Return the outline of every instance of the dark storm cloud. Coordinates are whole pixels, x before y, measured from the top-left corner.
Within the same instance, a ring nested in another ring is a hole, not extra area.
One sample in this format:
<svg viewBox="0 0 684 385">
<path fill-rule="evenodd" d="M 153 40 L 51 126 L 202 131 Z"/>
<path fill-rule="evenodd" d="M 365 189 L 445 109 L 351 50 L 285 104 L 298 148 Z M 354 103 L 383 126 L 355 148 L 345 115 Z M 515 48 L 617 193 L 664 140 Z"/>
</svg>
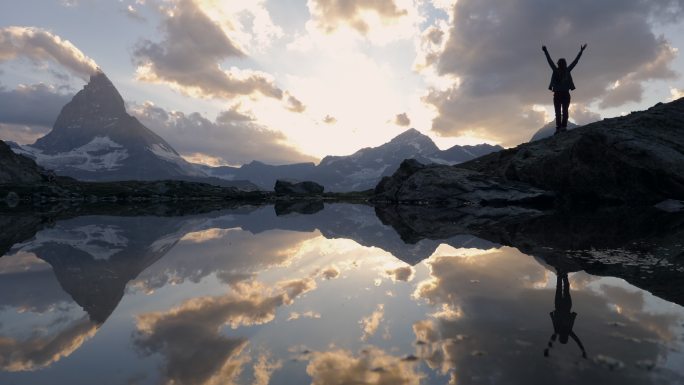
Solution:
<svg viewBox="0 0 684 385">
<path fill-rule="evenodd" d="M 589 48 L 573 73 L 577 89 L 573 94 L 573 101 L 585 104 L 598 100 L 604 106 L 618 106 L 630 101 L 641 101 L 642 82 L 655 79 L 668 79 L 676 76 L 669 67 L 675 53 L 668 41 L 654 34 L 653 23 L 670 21 L 679 18 L 682 12 L 681 1 L 606 0 L 601 2 L 586 0 L 572 2 L 529 0 L 459 0 L 453 10 L 454 21 L 450 29 L 446 46 L 436 65 L 439 73 L 458 76 L 461 85 L 445 91 L 433 91 L 424 99 L 438 108 L 439 116 L 433 121 L 433 129 L 443 134 L 455 135 L 474 131 L 513 144 L 543 124 L 541 117 L 530 108 L 535 104 L 550 104 L 550 94 L 547 89 L 550 73 L 541 50 L 542 43 L 547 45 L 554 60 L 563 57 L 573 61 L 581 43 L 589 42 Z"/>
<path fill-rule="evenodd" d="M 226 163 L 233 164 L 244 164 L 256 159 L 267 163 L 278 164 L 313 161 L 317 159 L 301 153 L 294 148 L 286 144 L 286 137 L 280 132 L 271 130 L 254 121 L 251 117 L 240 112 L 235 108 L 225 111 L 219 115 L 215 121 L 211 121 L 198 113 L 184 114 L 180 112 L 170 112 L 148 103 L 131 109 L 131 113 L 137 117 L 148 127 L 169 140 L 176 150 L 184 155 L 193 154 L 202 154 L 221 159 Z"/>
<path fill-rule="evenodd" d="M 191 0 L 179 0 L 171 7 L 162 11 L 163 18 L 161 29 L 164 36 L 162 42 L 154 42 L 150 40 L 142 40 L 136 46 L 133 53 L 133 59 L 138 68 L 138 78 L 147 81 L 168 83 L 176 86 L 185 92 L 198 94 L 204 97 L 218 97 L 231 98 L 238 95 L 249 95 L 257 93 L 278 99 L 283 99 L 283 91 L 276 86 L 270 77 L 257 71 L 225 70 L 218 64 L 227 58 L 245 57 L 245 53 L 234 41 L 229 38 L 221 27 L 213 21 Z"/>
</svg>

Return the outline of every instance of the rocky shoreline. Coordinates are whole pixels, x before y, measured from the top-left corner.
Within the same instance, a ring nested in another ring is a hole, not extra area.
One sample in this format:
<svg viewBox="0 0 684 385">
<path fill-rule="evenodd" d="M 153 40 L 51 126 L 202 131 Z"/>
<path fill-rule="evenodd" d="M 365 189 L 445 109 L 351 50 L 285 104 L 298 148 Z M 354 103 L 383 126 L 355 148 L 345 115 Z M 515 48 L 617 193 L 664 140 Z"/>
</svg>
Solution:
<svg viewBox="0 0 684 385">
<path fill-rule="evenodd" d="M 645 111 L 635 112 L 626 116 L 604 120 L 555 136 L 486 155 L 471 161 L 453 166 L 423 165 L 411 160 L 406 160 L 395 174 L 382 180 L 375 189 L 376 200 L 381 202 L 487 206 L 492 205 L 523 205 L 539 203 L 548 204 L 552 196 L 555 206 L 569 206 L 588 203 L 599 205 L 651 205 L 668 200 L 684 200 L 684 98 L 665 104 L 659 104 Z"/>
</svg>

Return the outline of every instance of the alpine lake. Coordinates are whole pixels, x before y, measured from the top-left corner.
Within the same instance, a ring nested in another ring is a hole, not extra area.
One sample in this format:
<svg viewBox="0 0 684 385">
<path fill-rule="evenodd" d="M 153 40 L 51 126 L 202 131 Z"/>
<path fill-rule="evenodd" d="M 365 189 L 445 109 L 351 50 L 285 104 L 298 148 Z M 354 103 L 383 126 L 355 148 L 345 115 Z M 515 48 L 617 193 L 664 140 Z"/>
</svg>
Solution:
<svg viewBox="0 0 684 385">
<path fill-rule="evenodd" d="M 357 204 L 304 202 L 285 205 L 244 206 L 177 216 L 149 210 L 143 214 L 90 213 L 52 218 L 28 213 L 1 213 L 0 268 L 0 384 L 256 384 L 677 384 L 684 383 L 684 214 L 647 209 L 629 209 L 552 214 L 521 212 L 500 221 L 494 214 L 424 208 L 384 208 Z"/>
</svg>

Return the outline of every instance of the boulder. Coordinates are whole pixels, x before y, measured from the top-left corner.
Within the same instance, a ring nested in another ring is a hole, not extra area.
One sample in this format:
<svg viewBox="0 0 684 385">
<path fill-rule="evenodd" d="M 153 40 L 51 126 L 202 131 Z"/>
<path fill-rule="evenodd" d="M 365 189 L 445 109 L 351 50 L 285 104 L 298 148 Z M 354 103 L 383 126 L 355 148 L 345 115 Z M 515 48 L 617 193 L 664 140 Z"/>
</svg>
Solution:
<svg viewBox="0 0 684 385">
<path fill-rule="evenodd" d="M 324 191 L 324 187 L 317 183 L 310 181 L 298 181 L 277 179 L 274 188 L 276 194 L 281 195 L 321 195 Z"/>
<path fill-rule="evenodd" d="M 546 139 L 524 144 L 458 165 L 459 167 L 512 181 L 523 182 L 544 190 L 553 191 L 572 200 L 612 201 L 624 203 L 654 204 L 669 199 L 684 200 L 684 98 L 665 104 L 659 104 L 645 111 L 635 112 L 623 117 L 602 120 Z"/>
<path fill-rule="evenodd" d="M 479 172 L 445 165 L 424 165 L 413 159 L 406 159 L 392 176 L 383 178 L 376 188 L 374 200 L 402 203 L 435 204 L 443 204 L 455 206 L 469 205 L 490 206 L 524 205 L 539 204 L 552 201 L 553 195 L 543 190 L 522 183 L 508 181 L 503 178 L 489 176 Z"/>
</svg>

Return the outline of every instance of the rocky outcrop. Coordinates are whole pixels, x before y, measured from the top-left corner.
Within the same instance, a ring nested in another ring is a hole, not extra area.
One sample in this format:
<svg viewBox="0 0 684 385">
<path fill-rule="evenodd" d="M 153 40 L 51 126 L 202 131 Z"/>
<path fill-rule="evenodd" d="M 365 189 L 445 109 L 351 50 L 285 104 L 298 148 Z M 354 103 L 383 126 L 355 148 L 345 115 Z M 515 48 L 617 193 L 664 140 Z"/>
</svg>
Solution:
<svg viewBox="0 0 684 385">
<path fill-rule="evenodd" d="M 645 111 L 634 112 L 627 116 L 609 119 L 587 125 L 553 137 L 521 145 L 515 148 L 493 153 L 457 166 L 462 168 L 511 181 L 522 182 L 572 198 L 630 203 L 655 203 L 668 199 L 684 200 L 684 98 L 667 104 L 659 104 Z"/>
<path fill-rule="evenodd" d="M 0 184 L 13 183 L 35 183 L 45 181 L 47 176 L 46 171 L 41 168 L 32 160 L 26 157 L 14 153 L 7 144 L 0 140 Z M 0 199 L 5 198 L 3 195 Z"/>
<path fill-rule="evenodd" d="M 288 180 L 282 180 L 280 179 L 276 181 L 274 188 L 276 194 L 281 195 L 321 195 L 324 191 L 324 187 L 317 183 L 310 181 L 301 181 L 303 182 Z"/>
<path fill-rule="evenodd" d="M 375 189 L 375 201 L 382 201 L 406 203 L 443 204 L 455 206 L 469 205 L 490 206 L 522 205 L 541 204 L 552 201 L 553 195 L 547 192 L 522 183 L 508 181 L 503 178 L 489 176 L 479 172 L 445 165 L 424 165 L 413 159 L 407 159 L 401 164 L 399 169 L 390 177 L 384 177 Z"/>
</svg>

